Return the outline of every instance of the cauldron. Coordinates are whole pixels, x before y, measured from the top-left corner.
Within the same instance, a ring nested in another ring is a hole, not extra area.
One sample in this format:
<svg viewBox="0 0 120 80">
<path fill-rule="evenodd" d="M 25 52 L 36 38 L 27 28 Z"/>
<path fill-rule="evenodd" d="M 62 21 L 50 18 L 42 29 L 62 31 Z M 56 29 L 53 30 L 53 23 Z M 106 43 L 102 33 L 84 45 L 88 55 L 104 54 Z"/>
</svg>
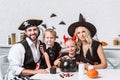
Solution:
<svg viewBox="0 0 120 80">
<path fill-rule="evenodd" d="M 77 69 L 76 60 L 74 59 L 61 59 L 60 70 L 63 72 L 75 72 Z"/>
</svg>

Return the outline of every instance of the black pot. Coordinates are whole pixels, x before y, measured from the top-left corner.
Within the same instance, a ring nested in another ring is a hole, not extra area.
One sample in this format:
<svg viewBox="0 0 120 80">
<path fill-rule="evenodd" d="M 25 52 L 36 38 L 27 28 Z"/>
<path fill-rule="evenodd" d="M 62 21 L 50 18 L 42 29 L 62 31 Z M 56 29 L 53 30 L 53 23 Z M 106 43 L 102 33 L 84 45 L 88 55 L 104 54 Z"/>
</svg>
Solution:
<svg viewBox="0 0 120 80">
<path fill-rule="evenodd" d="M 66 72 L 73 72 L 77 71 L 77 69 L 76 60 L 74 59 L 68 59 L 66 60 L 61 60 L 61 62 L 60 67 L 61 71 Z"/>
</svg>

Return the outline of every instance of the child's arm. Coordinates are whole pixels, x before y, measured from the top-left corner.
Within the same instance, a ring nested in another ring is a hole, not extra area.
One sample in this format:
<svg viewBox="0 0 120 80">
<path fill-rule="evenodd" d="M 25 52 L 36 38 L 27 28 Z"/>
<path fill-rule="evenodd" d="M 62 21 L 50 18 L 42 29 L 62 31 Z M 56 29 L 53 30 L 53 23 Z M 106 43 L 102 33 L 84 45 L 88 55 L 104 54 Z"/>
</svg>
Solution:
<svg viewBox="0 0 120 80">
<path fill-rule="evenodd" d="M 44 52 L 43 54 L 45 58 L 46 63 L 48 67 L 48 68 L 52 68 L 51 67 L 49 56 L 47 53 L 48 52 Z"/>
<path fill-rule="evenodd" d="M 55 60 L 54 63 L 55 66 L 60 67 L 60 62 L 61 64 L 60 59 L 62 58 L 59 58 Z"/>
<path fill-rule="evenodd" d="M 49 56 L 47 53 L 48 52 L 45 52 L 43 45 L 40 45 L 40 50 L 43 54 L 45 58 L 46 63 L 48 68 L 52 68 L 51 67 Z"/>
</svg>

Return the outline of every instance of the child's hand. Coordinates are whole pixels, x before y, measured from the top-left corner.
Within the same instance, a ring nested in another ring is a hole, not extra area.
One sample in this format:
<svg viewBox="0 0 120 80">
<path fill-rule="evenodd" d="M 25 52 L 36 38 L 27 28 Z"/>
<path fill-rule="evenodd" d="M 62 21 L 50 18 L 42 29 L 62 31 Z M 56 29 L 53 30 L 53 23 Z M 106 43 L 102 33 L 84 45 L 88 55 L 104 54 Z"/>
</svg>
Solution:
<svg viewBox="0 0 120 80">
<path fill-rule="evenodd" d="M 40 45 L 40 50 L 43 54 L 45 51 L 43 45 Z"/>
<path fill-rule="evenodd" d="M 69 56 L 64 56 L 60 59 L 64 60 L 69 59 Z"/>
</svg>

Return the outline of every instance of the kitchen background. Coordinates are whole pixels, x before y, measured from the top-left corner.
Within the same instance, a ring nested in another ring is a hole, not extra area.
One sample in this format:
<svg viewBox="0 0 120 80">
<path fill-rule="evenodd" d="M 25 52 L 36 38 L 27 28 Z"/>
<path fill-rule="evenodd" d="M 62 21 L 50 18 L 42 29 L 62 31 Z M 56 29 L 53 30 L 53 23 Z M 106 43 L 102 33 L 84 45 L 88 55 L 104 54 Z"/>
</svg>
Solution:
<svg viewBox="0 0 120 80">
<path fill-rule="evenodd" d="M 22 32 L 18 30 L 19 25 L 25 20 L 28 19 L 42 19 L 43 21 L 42 25 L 40 26 L 41 30 L 41 36 L 39 37 L 42 41 L 42 33 L 45 29 L 47 27 L 55 28 L 56 31 L 59 38 L 56 40 L 60 42 L 62 41 L 63 43 L 63 38 L 62 38 L 64 34 L 68 35 L 67 30 L 67 29 L 70 24 L 79 20 L 79 17 L 80 13 L 85 17 L 86 21 L 93 23 L 96 26 L 97 30 L 97 34 L 99 41 L 104 41 L 108 43 L 108 45 L 113 45 L 113 39 L 119 38 L 118 35 L 120 35 L 120 0 L 0 0 L 0 55 L 1 56 L 3 55 L 7 57 L 3 58 L 6 60 L 1 60 L 0 63 L 0 68 L 2 68 L 2 72 L 3 76 L 4 76 L 7 70 L 8 66 L 7 56 L 10 48 L 11 46 L 12 45 L 8 45 L 8 40 L 9 36 L 11 38 L 12 33 L 14 33 L 16 34 L 16 38 L 15 38 L 17 42 L 20 41 L 20 34 L 24 32 Z M 108 68 L 119 68 L 120 70 L 120 53 L 120 46 L 105 46 L 104 48 L 105 54 L 107 58 L 108 63 Z M 4 63 L 2 66 L 2 61 L 4 61 Z"/>
<path fill-rule="evenodd" d="M 32 18 L 41 19 L 44 21 L 43 24 L 46 24 L 47 27 L 55 27 L 55 29 L 57 32 L 59 39 L 58 37 L 57 41 L 63 41 L 62 37 L 64 33 L 65 34 L 68 35 L 67 33 L 67 29 L 70 24 L 76 21 L 78 21 L 80 12 L 84 17 L 85 17 L 87 21 L 93 23 L 96 27 L 98 31 L 97 30 L 97 35 L 100 41 L 105 41 L 109 44 L 111 45 L 114 38 L 118 37 L 118 36 L 120 33 L 120 9 L 120 1 L 118 0 L 77 0 L 0 0 L 0 44 L 7 45 L 8 43 L 8 37 L 10 34 L 10 38 L 12 33 L 16 33 L 16 41 L 17 41 L 21 40 L 19 38 L 21 31 L 18 30 L 19 25 L 25 20 L 28 19 Z M 44 30 L 45 28 L 43 26 L 39 26 Z M 39 37 L 42 38 L 42 37 L 43 36 Z M 64 24 L 61 24 L 62 23 Z"/>
</svg>

